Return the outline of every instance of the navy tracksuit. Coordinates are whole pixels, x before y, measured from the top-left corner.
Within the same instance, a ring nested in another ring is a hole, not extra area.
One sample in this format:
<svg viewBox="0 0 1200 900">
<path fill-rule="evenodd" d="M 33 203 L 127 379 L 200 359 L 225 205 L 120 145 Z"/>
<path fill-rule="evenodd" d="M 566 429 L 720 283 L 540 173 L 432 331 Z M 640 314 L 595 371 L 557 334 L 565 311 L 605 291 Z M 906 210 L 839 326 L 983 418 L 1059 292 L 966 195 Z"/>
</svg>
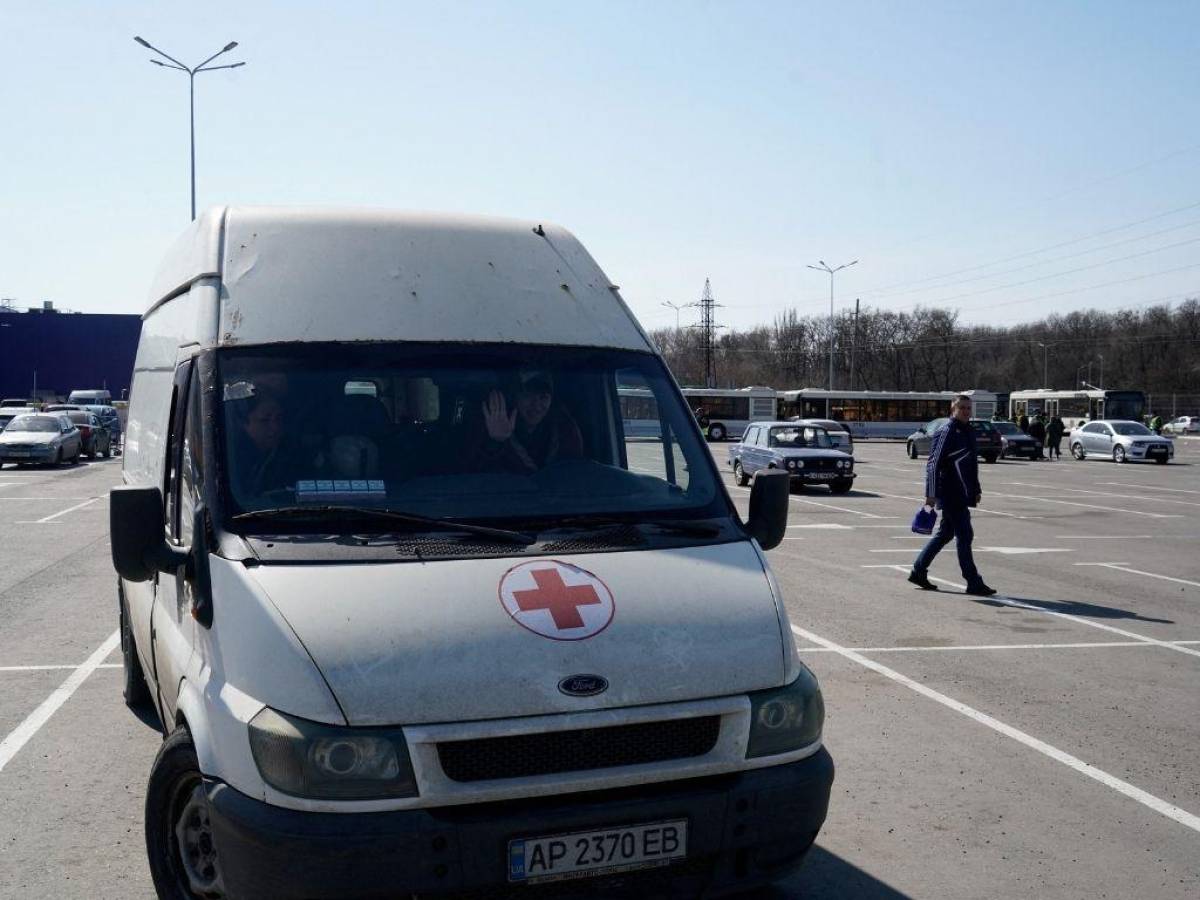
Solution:
<svg viewBox="0 0 1200 900">
<path fill-rule="evenodd" d="M 971 548 L 973 537 L 969 508 L 976 506 L 981 493 L 978 477 L 977 444 L 972 427 L 952 418 L 949 425 L 933 434 L 926 472 L 925 496 L 936 498 L 937 509 L 941 510 L 941 520 L 937 531 L 927 543 L 913 564 L 913 572 L 925 575 L 936 556 L 953 538 L 955 542 L 961 571 L 969 586 L 981 583 L 981 578 L 974 564 Z"/>
</svg>

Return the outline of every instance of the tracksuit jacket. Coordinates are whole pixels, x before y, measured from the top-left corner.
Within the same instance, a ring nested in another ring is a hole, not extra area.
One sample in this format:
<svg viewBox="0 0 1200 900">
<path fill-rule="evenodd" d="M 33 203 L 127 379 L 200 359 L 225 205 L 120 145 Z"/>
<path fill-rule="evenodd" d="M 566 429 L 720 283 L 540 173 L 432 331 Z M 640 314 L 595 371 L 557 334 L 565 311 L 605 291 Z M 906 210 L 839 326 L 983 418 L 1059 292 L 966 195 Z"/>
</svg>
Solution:
<svg viewBox="0 0 1200 900">
<path fill-rule="evenodd" d="M 932 436 L 929 459 L 927 464 L 925 488 L 926 497 L 935 497 L 939 509 L 949 506 L 974 507 L 981 493 L 978 475 L 977 446 L 974 432 L 971 426 L 952 418 L 947 426 L 940 429 Z"/>
</svg>

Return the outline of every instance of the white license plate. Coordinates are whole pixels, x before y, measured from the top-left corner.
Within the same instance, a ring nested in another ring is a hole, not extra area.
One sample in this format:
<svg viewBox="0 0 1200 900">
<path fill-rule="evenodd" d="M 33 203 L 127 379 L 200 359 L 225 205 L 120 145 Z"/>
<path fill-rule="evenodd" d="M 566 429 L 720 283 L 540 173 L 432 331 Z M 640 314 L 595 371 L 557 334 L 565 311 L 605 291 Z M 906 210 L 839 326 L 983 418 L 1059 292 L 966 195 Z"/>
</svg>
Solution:
<svg viewBox="0 0 1200 900">
<path fill-rule="evenodd" d="M 804 473 L 805 478 L 816 480 L 830 480 L 837 477 L 837 473 L 827 472 L 821 473 Z"/>
<path fill-rule="evenodd" d="M 5 452 L 5 455 L 9 457 L 14 457 L 27 458 L 31 456 L 31 452 L 22 450 L 10 450 Z"/>
<path fill-rule="evenodd" d="M 581 878 L 666 865 L 672 861 L 685 858 L 687 851 L 687 820 L 668 821 L 545 837 L 510 840 L 508 847 L 508 881 L 527 883 Z"/>
</svg>

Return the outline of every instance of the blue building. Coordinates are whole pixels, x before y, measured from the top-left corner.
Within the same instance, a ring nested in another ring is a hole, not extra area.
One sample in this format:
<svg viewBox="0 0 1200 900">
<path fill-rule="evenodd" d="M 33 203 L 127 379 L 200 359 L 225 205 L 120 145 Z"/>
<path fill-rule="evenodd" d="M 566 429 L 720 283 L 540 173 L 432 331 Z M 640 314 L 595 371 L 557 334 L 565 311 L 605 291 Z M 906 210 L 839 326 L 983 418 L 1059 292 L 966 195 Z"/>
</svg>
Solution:
<svg viewBox="0 0 1200 900">
<path fill-rule="evenodd" d="M 114 400 L 128 398 L 141 324 L 140 315 L 67 313 L 56 310 L 48 301 L 43 307 L 21 312 L 0 306 L 0 397 L 36 397 L 44 399 L 66 398 L 72 389 L 108 389 Z"/>
</svg>

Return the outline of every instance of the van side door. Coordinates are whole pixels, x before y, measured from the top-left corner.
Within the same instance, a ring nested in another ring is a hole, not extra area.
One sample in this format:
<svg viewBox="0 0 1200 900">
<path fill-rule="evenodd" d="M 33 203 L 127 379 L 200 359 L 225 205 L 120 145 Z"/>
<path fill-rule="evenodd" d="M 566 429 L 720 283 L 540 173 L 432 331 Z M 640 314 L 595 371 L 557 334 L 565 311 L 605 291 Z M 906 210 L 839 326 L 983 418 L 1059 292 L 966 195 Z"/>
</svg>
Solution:
<svg viewBox="0 0 1200 900">
<path fill-rule="evenodd" d="M 191 544 L 192 512 L 199 486 L 199 377 L 193 377 L 193 363 L 189 358 L 177 367 L 173 387 L 164 472 L 163 496 L 167 540 L 184 549 Z M 175 575 L 159 574 L 152 615 L 152 629 L 155 663 L 164 715 L 164 727 L 169 731 L 173 726 L 180 683 L 194 648 L 196 623 L 191 614 L 191 595 L 182 566 Z"/>
</svg>

